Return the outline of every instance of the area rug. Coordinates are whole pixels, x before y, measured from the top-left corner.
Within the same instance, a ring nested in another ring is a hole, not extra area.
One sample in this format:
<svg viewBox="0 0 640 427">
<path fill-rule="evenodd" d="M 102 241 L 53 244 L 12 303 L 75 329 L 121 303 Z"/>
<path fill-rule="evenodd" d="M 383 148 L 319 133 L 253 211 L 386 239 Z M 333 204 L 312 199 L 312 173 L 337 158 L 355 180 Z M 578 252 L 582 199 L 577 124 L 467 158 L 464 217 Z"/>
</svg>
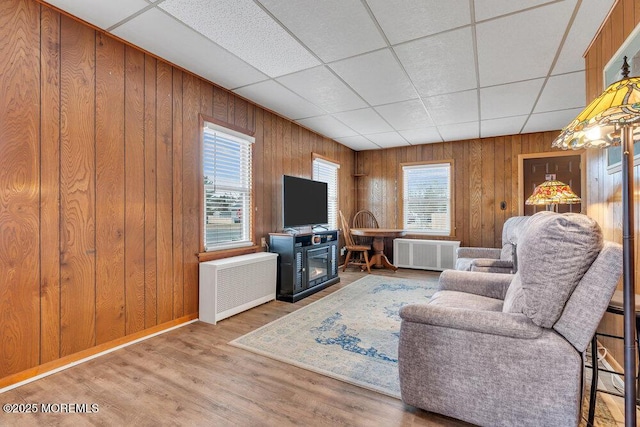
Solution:
<svg viewBox="0 0 640 427">
<path fill-rule="evenodd" d="M 397 361 L 400 324 L 399 310 L 402 306 L 416 302 L 428 302 L 437 285 L 437 277 L 414 280 L 370 275 L 363 278 L 313 303 L 232 341 L 232 345 L 312 371 L 379 392 L 400 399 L 400 394 Z"/>
</svg>

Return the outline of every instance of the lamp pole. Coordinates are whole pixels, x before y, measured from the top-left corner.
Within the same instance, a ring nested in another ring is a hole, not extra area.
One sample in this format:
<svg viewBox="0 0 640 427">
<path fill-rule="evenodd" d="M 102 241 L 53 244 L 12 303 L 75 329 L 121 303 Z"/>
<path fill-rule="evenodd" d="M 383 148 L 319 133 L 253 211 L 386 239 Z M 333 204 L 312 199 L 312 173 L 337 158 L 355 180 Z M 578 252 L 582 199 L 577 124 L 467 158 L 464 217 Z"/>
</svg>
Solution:
<svg viewBox="0 0 640 427">
<path fill-rule="evenodd" d="M 625 124 L 621 129 L 622 169 L 622 193 L 623 215 L 623 263 L 624 327 L 624 370 L 625 426 L 636 426 L 636 360 L 637 354 L 635 312 L 635 289 L 634 224 L 635 219 L 634 210 L 633 127 Z"/>
</svg>

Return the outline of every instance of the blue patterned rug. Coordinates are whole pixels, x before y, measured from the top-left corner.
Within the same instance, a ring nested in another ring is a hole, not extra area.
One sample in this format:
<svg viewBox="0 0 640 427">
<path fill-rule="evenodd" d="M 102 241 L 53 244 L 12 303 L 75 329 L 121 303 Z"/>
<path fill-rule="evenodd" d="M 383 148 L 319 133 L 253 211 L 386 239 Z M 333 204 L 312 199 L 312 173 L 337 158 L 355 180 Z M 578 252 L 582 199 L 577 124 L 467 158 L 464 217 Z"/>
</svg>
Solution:
<svg viewBox="0 0 640 427">
<path fill-rule="evenodd" d="M 427 302 L 436 289 L 437 276 L 425 276 L 424 281 L 369 275 L 313 303 L 232 341 L 230 344 L 293 365 L 398 398 L 400 394 L 397 361 L 400 324 L 399 308 L 412 302 Z"/>
</svg>

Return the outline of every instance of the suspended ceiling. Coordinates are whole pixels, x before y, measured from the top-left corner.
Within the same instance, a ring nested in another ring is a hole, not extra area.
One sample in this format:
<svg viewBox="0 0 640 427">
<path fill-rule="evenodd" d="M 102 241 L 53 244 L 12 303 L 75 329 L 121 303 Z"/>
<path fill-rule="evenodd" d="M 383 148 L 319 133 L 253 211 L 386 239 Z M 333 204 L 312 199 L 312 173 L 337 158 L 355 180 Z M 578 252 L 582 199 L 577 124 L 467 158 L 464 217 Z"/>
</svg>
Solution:
<svg viewBox="0 0 640 427">
<path fill-rule="evenodd" d="M 585 106 L 585 50 L 616 0 L 184 0 L 51 0 L 47 2 L 127 41 L 355 150 L 363 150 L 562 129 Z"/>
</svg>

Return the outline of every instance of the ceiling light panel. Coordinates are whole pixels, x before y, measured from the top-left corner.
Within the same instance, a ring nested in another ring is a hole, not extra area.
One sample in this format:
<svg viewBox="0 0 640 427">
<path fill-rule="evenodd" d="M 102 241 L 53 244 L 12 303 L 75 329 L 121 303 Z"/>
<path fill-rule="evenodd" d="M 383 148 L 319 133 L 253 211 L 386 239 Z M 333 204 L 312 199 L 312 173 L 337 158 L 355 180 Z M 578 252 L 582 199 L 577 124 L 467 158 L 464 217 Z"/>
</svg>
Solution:
<svg viewBox="0 0 640 427">
<path fill-rule="evenodd" d="M 393 131 L 393 130 L 372 108 L 366 108 L 347 112 L 337 113 L 333 116 L 360 134 L 372 134 Z"/>
<path fill-rule="evenodd" d="M 423 97 L 476 88 L 477 84 L 471 29 L 469 27 L 428 37 L 399 45 L 393 48 L 410 77 L 421 97 Z"/>
<path fill-rule="evenodd" d="M 585 69 L 585 60 L 583 56 L 590 43 L 607 14 L 616 0 L 582 0 L 579 10 L 575 18 L 572 26 L 562 48 L 561 54 L 558 59 L 554 67 L 553 72 L 555 74 L 577 71 Z"/>
<path fill-rule="evenodd" d="M 294 2 L 277 0 L 259 0 L 262 5 L 319 57 L 325 62 L 330 62 L 385 47 L 386 43 L 366 9 L 360 1 L 328 0 L 298 0 Z"/>
<path fill-rule="evenodd" d="M 576 109 L 564 110 L 551 112 L 532 114 L 527 121 L 523 130 L 522 133 L 542 132 L 552 130 L 560 130 L 565 126 L 572 122 L 575 118 L 582 111 L 582 107 Z"/>
<path fill-rule="evenodd" d="M 406 140 L 411 144 L 414 145 L 429 143 L 434 143 L 443 142 L 443 141 L 436 127 L 428 127 L 430 128 L 419 129 L 415 129 L 400 131 L 399 132 L 403 137 Z"/>
<path fill-rule="evenodd" d="M 434 125 L 423 104 L 420 100 L 411 100 L 407 101 L 375 107 L 375 109 L 395 130 L 402 130 L 422 128 L 426 128 Z"/>
<path fill-rule="evenodd" d="M 478 121 L 478 108 L 477 91 L 474 90 L 426 98 L 425 100 L 427 107 L 435 124 L 439 126 L 444 125 L 474 121 Z"/>
<path fill-rule="evenodd" d="M 230 89 L 264 80 L 268 77 L 226 51 L 200 34 L 194 31 L 160 10 L 153 8 L 141 14 L 111 32 L 117 36 L 158 56 L 217 84 Z"/>
<path fill-rule="evenodd" d="M 368 105 L 345 84 L 328 69 L 324 66 L 319 66 L 311 69 L 305 70 L 278 78 L 278 81 L 291 90 L 330 113 L 364 108 Z"/>
<path fill-rule="evenodd" d="M 326 114 L 324 111 L 272 80 L 266 81 L 236 89 L 235 92 L 247 98 L 252 100 L 265 107 L 294 120 L 304 118 Z"/>
<path fill-rule="evenodd" d="M 410 145 L 399 133 L 395 132 L 388 132 L 384 133 L 375 134 L 367 135 L 363 135 L 368 139 L 375 143 L 377 145 L 383 148 L 386 148 L 402 146 L 406 146 Z"/>
<path fill-rule="evenodd" d="M 395 44 L 437 33 L 454 28 L 471 24 L 471 17 L 468 0 L 448 0 L 446 6 L 442 8 L 442 0 L 368 0 L 367 2 L 390 43 Z"/>
<path fill-rule="evenodd" d="M 480 21 L 511 13 L 517 12 L 524 9 L 533 7 L 552 2 L 556 0 L 479 0 L 475 0 L 474 3 L 476 21 Z"/>
<path fill-rule="evenodd" d="M 261 8 L 251 0 L 165 0 L 159 6 L 186 24 L 271 77 L 275 77 L 319 65 L 319 61 Z"/>
<path fill-rule="evenodd" d="M 74 15 L 102 29 L 106 29 L 150 5 L 142 0 L 96 0 L 92 1 L 80 0 L 47 0 L 48 3 Z"/>
<path fill-rule="evenodd" d="M 481 111 L 481 119 L 484 120 L 530 113 L 544 83 L 544 78 L 484 88 L 480 89 Z"/>
<path fill-rule="evenodd" d="M 550 77 L 545 86 L 534 111 L 536 113 L 563 109 L 582 108 L 585 106 L 586 95 L 585 80 L 585 71 L 579 71 L 579 72 Z"/>
<path fill-rule="evenodd" d="M 380 147 L 376 145 L 364 137 L 362 136 L 353 136 L 355 137 L 336 138 L 335 140 L 344 145 L 356 151 L 369 150 L 379 149 Z"/>
<path fill-rule="evenodd" d="M 527 115 L 523 115 L 519 116 L 509 117 L 489 120 L 482 120 L 480 123 L 480 136 L 481 138 L 498 136 L 508 134 L 518 134 L 525 122 Z"/>
<path fill-rule="evenodd" d="M 329 65 L 333 70 L 371 105 L 385 104 L 417 98 L 418 96 L 411 83 L 389 49 L 384 49 L 344 60 Z"/>
<path fill-rule="evenodd" d="M 535 78 L 544 77 L 548 74 L 566 28 L 567 23 L 573 11 L 576 0 L 566 0 L 528 11 L 481 23 L 476 26 L 476 33 L 478 49 L 478 61 L 481 86 L 488 86 Z M 511 38 L 510 34 L 519 34 Z"/>
<path fill-rule="evenodd" d="M 335 138 L 352 136 L 356 136 L 358 133 L 333 117 L 326 115 L 324 116 L 320 116 L 297 120 L 298 123 L 323 135 L 330 138 Z"/>
</svg>

